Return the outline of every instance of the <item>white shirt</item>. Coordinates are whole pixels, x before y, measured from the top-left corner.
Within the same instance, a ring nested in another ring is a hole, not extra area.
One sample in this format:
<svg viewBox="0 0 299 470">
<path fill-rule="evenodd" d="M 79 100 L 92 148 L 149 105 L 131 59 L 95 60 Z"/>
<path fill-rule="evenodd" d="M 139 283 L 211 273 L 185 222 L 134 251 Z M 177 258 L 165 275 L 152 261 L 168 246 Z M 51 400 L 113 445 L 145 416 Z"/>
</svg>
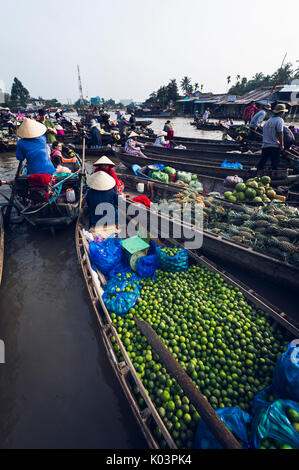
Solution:
<svg viewBox="0 0 299 470">
<path fill-rule="evenodd" d="M 165 140 L 164 136 L 161 136 L 157 138 L 154 144 L 154 146 L 161 147 L 163 147 L 168 144 L 168 141 Z"/>
<path fill-rule="evenodd" d="M 206 110 L 203 116 L 203 120 L 207 120 L 209 117 L 211 113 L 209 112 L 211 111 Z"/>
</svg>

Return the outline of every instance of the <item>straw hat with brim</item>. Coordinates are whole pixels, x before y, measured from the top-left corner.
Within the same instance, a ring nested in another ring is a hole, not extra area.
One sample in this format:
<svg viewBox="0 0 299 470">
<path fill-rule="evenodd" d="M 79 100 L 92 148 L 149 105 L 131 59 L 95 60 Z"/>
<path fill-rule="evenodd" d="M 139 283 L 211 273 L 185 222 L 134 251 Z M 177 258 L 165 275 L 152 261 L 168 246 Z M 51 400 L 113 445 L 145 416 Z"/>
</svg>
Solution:
<svg viewBox="0 0 299 470">
<path fill-rule="evenodd" d="M 287 113 L 288 111 L 288 110 L 284 104 L 277 104 L 274 110 L 273 109 L 273 113 L 278 114 L 282 112 Z"/>
<path fill-rule="evenodd" d="M 271 109 L 272 109 L 270 104 L 264 104 L 263 107 L 265 109 L 271 111 Z"/>
<path fill-rule="evenodd" d="M 93 164 L 94 166 L 99 165 L 110 165 L 114 167 L 116 166 L 107 156 L 103 156 Z"/>
<path fill-rule="evenodd" d="M 26 139 L 36 138 L 41 136 L 45 134 L 47 130 L 46 126 L 34 120 L 26 118 L 23 122 L 19 128 L 17 133 L 18 137 Z"/>
<path fill-rule="evenodd" d="M 58 125 L 57 125 L 54 127 L 58 130 L 64 130 L 62 126 Z"/>
<path fill-rule="evenodd" d="M 167 133 L 163 131 L 160 131 L 157 135 L 158 137 L 167 136 Z"/>
<path fill-rule="evenodd" d="M 129 138 L 135 137 L 139 137 L 137 133 L 133 132 L 131 132 L 131 135 L 130 133 Z"/>
<path fill-rule="evenodd" d="M 115 180 L 109 175 L 106 172 L 100 171 L 88 177 L 87 182 L 88 187 L 95 190 L 100 191 L 106 191 L 110 190 L 114 188 L 116 184 Z"/>
</svg>

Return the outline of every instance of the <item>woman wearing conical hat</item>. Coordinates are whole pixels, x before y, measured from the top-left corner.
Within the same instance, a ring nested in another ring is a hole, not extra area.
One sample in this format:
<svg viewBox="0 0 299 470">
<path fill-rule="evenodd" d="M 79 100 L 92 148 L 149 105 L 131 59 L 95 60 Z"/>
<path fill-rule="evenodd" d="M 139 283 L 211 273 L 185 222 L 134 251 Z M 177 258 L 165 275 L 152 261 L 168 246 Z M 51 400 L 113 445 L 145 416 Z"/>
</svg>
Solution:
<svg viewBox="0 0 299 470">
<path fill-rule="evenodd" d="M 116 190 L 119 195 L 123 190 L 124 188 L 124 183 L 120 180 L 118 178 L 114 170 L 112 169 L 116 166 L 115 165 L 108 157 L 104 156 L 98 160 L 94 163 L 95 171 L 94 169 L 94 174 L 100 171 L 104 171 L 105 172 L 113 178 L 114 178 L 116 185 Z"/>
<path fill-rule="evenodd" d="M 118 196 L 115 190 L 116 183 L 114 179 L 104 171 L 100 171 L 88 177 L 87 182 L 88 190 L 86 200 L 89 208 L 90 218 L 90 225 L 95 227 L 100 220 L 104 215 L 101 210 L 101 204 L 111 204 L 111 210 L 107 212 L 107 207 L 103 207 L 103 209 L 111 219 L 107 225 L 118 225 Z"/>
<path fill-rule="evenodd" d="M 18 130 L 17 134 L 20 139 L 17 144 L 16 157 L 20 162 L 24 161 L 26 158 L 27 164 L 27 175 L 38 174 L 46 174 L 53 175 L 55 172 L 55 168 L 51 162 L 47 150 L 46 138 L 45 134 L 47 130 L 46 126 L 32 119 L 28 119 L 26 118 Z"/>
<path fill-rule="evenodd" d="M 127 141 L 125 145 L 125 152 L 130 154 L 134 156 L 141 156 L 146 158 L 146 157 L 142 152 L 140 147 L 137 146 L 140 145 L 140 146 L 143 144 L 138 143 L 137 140 L 138 134 L 134 133 L 136 132 L 131 132 Z"/>
</svg>

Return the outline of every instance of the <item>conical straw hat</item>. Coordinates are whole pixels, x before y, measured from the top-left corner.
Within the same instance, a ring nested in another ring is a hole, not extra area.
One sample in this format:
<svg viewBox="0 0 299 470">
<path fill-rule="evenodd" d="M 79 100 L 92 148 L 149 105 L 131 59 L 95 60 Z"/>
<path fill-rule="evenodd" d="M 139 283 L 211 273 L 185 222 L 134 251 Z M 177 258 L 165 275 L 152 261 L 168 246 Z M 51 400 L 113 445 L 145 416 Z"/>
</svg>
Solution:
<svg viewBox="0 0 299 470">
<path fill-rule="evenodd" d="M 104 165 L 110 165 L 115 167 L 116 166 L 107 156 L 103 156 L 93 164 L 94 166 L 103 164 Z"/>
<path fill-rule="evenodd" d="M 134 132 L 131 132 L 130 136 L 129 134 L 129 138 L 135 137 L 139 137 L 140 136 L 136 133 Z"/>
<path fill-rule="evenodd" d="M 167 136 L 167 133 L 163 131 L 161 131 L 156 135 L 159 137 L 163 136 Z"/>
<path fill-rule="evenodd" d="M 114 188 L 116 184 L 115 180 L 109 175 L 106 172 L 100 171 L 88 177 L 87 182 L 88 187 L 95 190 L 101 191 L 105 191 L 110 190 Z"/>
<path fill-rule="evenodd" d="M 26 118 L 23 122 L 19 128 L 17 133 L 18 137 L 27 139 L 36 138 L 41 136 L 45 134 L 47 130 L 46 126 L 34 120 Z"/>
</svg>

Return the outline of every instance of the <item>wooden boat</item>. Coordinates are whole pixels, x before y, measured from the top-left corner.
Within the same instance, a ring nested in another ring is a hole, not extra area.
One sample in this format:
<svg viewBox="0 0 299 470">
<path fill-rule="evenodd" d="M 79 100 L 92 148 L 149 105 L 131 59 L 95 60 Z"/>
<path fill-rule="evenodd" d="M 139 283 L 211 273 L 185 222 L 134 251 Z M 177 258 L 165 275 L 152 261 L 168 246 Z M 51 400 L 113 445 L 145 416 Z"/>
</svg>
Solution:
<svg viewBox="0 0 299 470">
<path fill-rule="evenodd" d="M 203 253 L 215 257 L 226 262 L 230 262 L 258 276 L 262 279 L 265 276 L 275 284 L 283 285 L 296 291 L 299 289 L 299 267 L 284 262 L 268 255 L 266 255 L 242 244 L 228 239 L 220 235 L 217 235 L 207 230 L 203 230 L 203 245 L 200 250 L 196 250 L 197 254 Z M 153 188 L 149 189 L 145 188 L 145 193 L 153 202 L 157 202 L 162 199 L 168 199 L 173 198 L 174 194 L 180 191 L 178 188 L 171 185 L 166 185 L 162 183 L 155 183 Z M 125 185 L 126 191 L 128 190 L 132 197 L 138 194 L 136 189 L 137 183 L 143 180 L 133 175 L 120 175 Z M 237 205 L 227 201 L 223 201 L 222 205 L 233 207 Z M 178 223 L 176 219 L 172 219 L 172 224 L 178 226 L 184 224 Z M 152 190 L 154 194 L 154 201 L 152 198 Z M 182 244 L 185 240 L 181 239 Z"/>
<path fill-rule="evenodd" d="M 91 301 L 97 317 L 104 345 L 111 365 L 117 377 L 131 409 L 141 429 L 149 447 L 153 449 L 159 449 L 159 444 L 153 431 L 157 425 L 169 449 L 176 449 L 176 445 L 138 375 L 107 310 L 102 298 L 106 281 L 102 273 L 92 270 L 89 254 L 88 244 L 83 234 L 83 229 L 89 229 L 88 210 L 84 209 L 80 213 L 76 229 L 76 244 L 78 259 L 81 266 Z M 298 337 L 299 330 L 291 319 L 283 312 L 274 307 L 256 293 L 217 266 L 202 255 L 189 250 L 191 263 L 203 266 L 220 276 L 223 280 L 241 291 L 244 295 L 248 302 L 263 310 L 265 314 L 281 325 L 290 334 L 290 339 Z M 175 245 L 182 246 L 180 242 L 172 239 L 164 240 L 160 237 L 155 241 L 160 245 Z M 141 408 L 134 393 L 136 385 L 145 403 L 145 408 Z M 121 362 L 114 353 L 114 341 L 118 344 L 122 357 Z M 127 220 L 133 222 L 129 216 Z M 136 204 L 138 210 L 141 206 Z M 144 229 L 149 229 L 147 225 Z"/>
<path fill-rule="evenodd" d="M 67 176 L 55 176 L 55 186 L 51 187 L 55 192 L 51 194 L 48 202 L 34 203 L 29 196 L 29 189 L 27 177 L 24 173 L 24 167 L 20 165 L 19 166 L 15 180 L 15 189 L 16 193 L 14 201 L 15 206 L 27 222 L 36 228 L 50 228 L 53 233 L 55 228 L 67 226 L 76 221 L 79 213 L 79 202 L 81 179 L 82 177 L 81 160 L 77 157 L 77 163 L 64 163 L 63 165 L 71 169 L 72 174 Z M 68 203 L 66 199 L 66 191 L 73 188 L 77 200 L 73 203 Z"/>
<path fill-rule="evenodd" d="M 109 156 L 114 156 L 115 154 L 114 149 L 110 146 L 102 146 L 102 147 L 98 149 L 90 148 L 86 147 L 85 154 L 86 152 L 86 156 L 91 157 L 97 159 L 104 155 Z M 81 155 L 83 149 L 82 145 L 75 145 L 74 148 L 75 152 Z"/>
<path fill-rule="evenodd" d="M 0 287 L 1 285 L 2 277 L 4 261 L 4 225 L 2 213 L 1 208 L 0 210 Z"/>
<path fill-rule="evenodd" d="M 151 125 L 153 121 L 146 119 L 148 120 L 136 120 L 136 126 L 139 127 L 147 127 Z"/>
<path fill-rule="evenodd" d="M 185 146 L 187 151 L 203 151 L 222 152 L 239 151 L 243 151 L 244 147 L 240 144 L 236 142 L 224 141 L 219 140 L 218 142 L 211 140 L 211 142 L 194 142 L 186 140 L 182 140 L 181 138 L 174 138 L 174 146 L 178 146 L 180 145 Z M 157 137 L 145 137 L 141 136 L 137 138 L 139 142 L 151 145 L 153 146 Z M 254 148 L 257 150 L 260 148 L 256 147 Z"/>
<path fill-rule="evenodd" d="M 224 180 L 220 178 L 199 174 L 197 174 L 198 180 L 203 185 L 203 190 L 200 194 L 206 196 L 212 193 L 219 193 L 222 197 L 213 196 L 221 199 L 224 205 L 237 208 L 243 205 L 245 202 L 231 202 L 223 198 L 224 190 Z M 149 182 L 153 183 L 153 188 L 155 188 L 157 184 L 168 187 L 169 191 L 176 193 L 188 188 L 186 188 L 182 185 L 171 182 L 168 184 L 157 180 L 148 176 L 148 166 L 131 169 L 135 172 L 134 176 L 136 179 L 136 184 Z M 295 206 L 299 206 L 299 192 L 286 190 L 280 195 L 284 195 L 287 199 L 286 203 Z M 246 201 L 246 204 L 254 207 L 263 206 L 265 203 Z M 132 172 L 128 174 L 122 172 L 118 174 L 120 179 L 123 180 L 128 176 L 133 176 Z"/>
<path fill-rule="evenodd" d="M 198 130 L 213 131 L 222 131 L 223 129 L 221 124 L 208 122 L 206 123 L 195 123 L 196 127 Z"/>
<path fill-rule="evenodd" d="M 181 159 L 174 162 L 174 159 L 170 157 L 165 157 L 155 154 L 146 154 L 147 158 L 140 156 L 135 156 L 125 153 L 122 148 L 114 147 L 116 154 L 120 160 L 127 168 L 131 169 L 132 165 L 136 164 L 142 167 L 146 164 L 163 164 L 167 166 L 171 166 L 175 164 L 176 169 L 182 171 L 188 171 L 193 173 L 217 177 L 223 179 L 230 175 L 237 175 L 244 179 L 248 179 L 256 175 L 256 171 L 250 169 L 252 165 L 245 165 L 243 170 L 239 170 L 227 168 L 221 168 L 219 163 L 211 162 L 204 162 L 196 163 L 193 161 L 191 162 L 186 159 Z M 272 173 L 269 167 L 262 172 L 271 176 L 272 176 L 272 183 L 277 185 L 288 184 L 288 169 L 279 169 L 275 172 Z"/>
</svg>

